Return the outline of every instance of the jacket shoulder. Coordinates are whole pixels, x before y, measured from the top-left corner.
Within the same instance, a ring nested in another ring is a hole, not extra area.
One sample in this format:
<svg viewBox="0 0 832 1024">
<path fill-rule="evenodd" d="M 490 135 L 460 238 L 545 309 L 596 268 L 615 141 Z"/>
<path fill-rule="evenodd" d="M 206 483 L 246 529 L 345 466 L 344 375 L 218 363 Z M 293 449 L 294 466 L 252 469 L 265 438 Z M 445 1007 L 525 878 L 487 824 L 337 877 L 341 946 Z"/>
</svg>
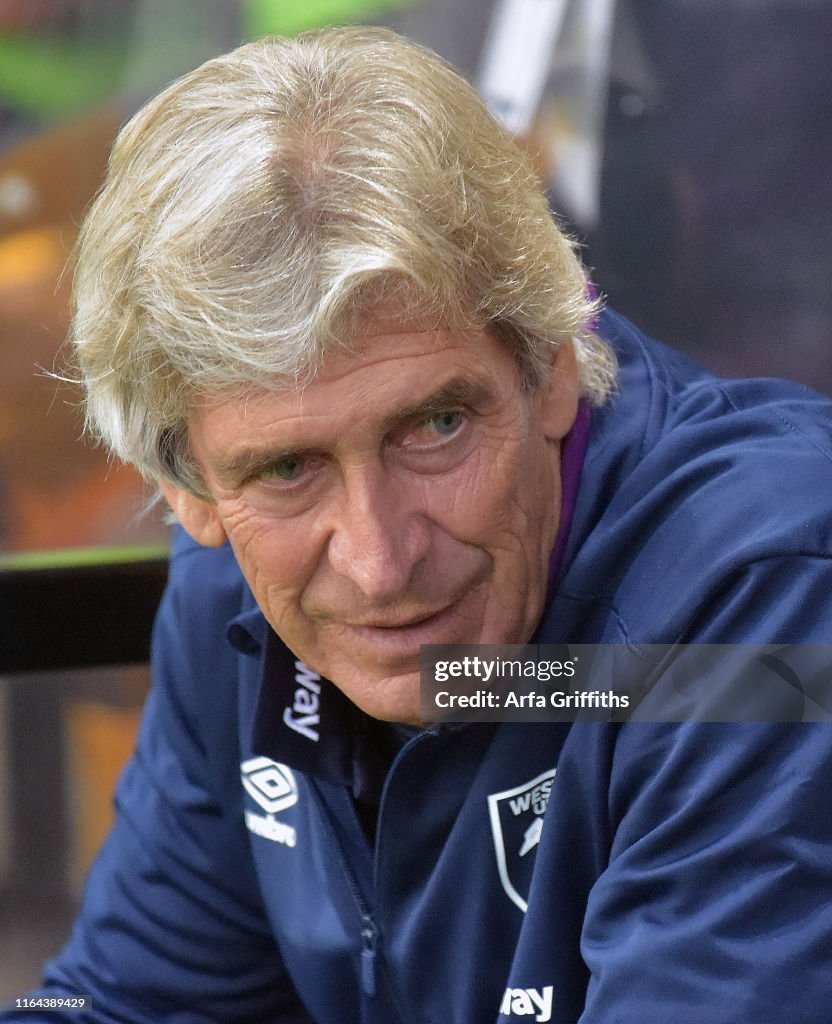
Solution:
<svg viewBox="0 0 832 1024">
<path fill-rule="evenodd" d="M 832 402 L 801 385 L 775 380 L 721 380 L 648 338 L 616 316 L 606 334 L 618 353 L 622 371 L 619 391 L 596 413 L 582 479 L 568 566 L 559 597 L 603 605 L 624 634 L 653 642 L 672 642 L 733 586 L 744 590 L 747 600 L 758 605 L 760 623 L 769 619 L 763 606 L 777 589 L 776 578 L 789 582 L 791 600 L 800 605 L 801 594 L 820 593 L 818 579 L 828 580 L 832 561 L 832 524 L 827 510 L 832 482 Z"/>
</svg>

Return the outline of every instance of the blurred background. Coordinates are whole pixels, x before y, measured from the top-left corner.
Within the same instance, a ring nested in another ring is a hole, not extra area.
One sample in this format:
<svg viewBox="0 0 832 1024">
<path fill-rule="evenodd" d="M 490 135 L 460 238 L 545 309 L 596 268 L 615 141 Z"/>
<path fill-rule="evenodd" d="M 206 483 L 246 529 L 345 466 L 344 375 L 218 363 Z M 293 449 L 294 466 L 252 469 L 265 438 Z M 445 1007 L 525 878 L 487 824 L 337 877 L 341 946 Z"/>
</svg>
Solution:
<svg viewBox="0 0 832 1024">
<path fill-rule="evenodd" d="M 0 0 L 0 1006 L 35 983 L 42 960 L 60 947 L 79 897 L 84 873 L 109 823 L 111 787 L 131 747 L 148 680 L 146 662 L 149 623 L 165 576 L 166 529 L 157 510 L 143 511 L 151 496 L 133 471 L 115 466 L 81 439 L 80 394 L 49 375 L 61 370 L 70 280 L 64 268 L 85 208 L 97 190 L 116 129 L 149 95 L 208 57 L 261 34 L 355 21 L 388 24 L 433 47 L 475 80 L 498 117 L 530 148 L 557 213 L 581 239 L 595 282 L 608 301 L 647 330 L 725 375 L 785 375 L 832 394 L 832 59 L 832 14 L 828 0 L 211 0 Z"/>
</svg>

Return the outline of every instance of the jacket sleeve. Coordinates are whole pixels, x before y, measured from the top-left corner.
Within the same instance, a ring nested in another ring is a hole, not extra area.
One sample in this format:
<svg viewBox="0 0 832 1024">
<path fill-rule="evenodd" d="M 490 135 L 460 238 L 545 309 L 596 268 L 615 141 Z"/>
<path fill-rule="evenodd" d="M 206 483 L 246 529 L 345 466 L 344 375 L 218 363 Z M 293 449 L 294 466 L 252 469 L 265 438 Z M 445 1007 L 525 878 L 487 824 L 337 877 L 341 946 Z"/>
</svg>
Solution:
<svg viewBox="0 0 832 1024">
<path fill-rule="evenodd" d="M 832 722 L 757 722 L 661 724 L 634 722 L 621 726 L 611 753 L 608 796 L 610 847 L 608 862 L 590 893 L 582 938 L 582 955 L 592 974 L 581 1024 L 731 1024 L 827 1021 L 832 1005 L 832 808 L 828 796 L 832 767 Z M 829 612 L 832 567 L 827 559 L 782 558 L 743 570 L 703 617 L 695 639 L 828 643 L 832 634 Z M 764 633 L 754 626 L 765 618 Z"/>
<path fill-rule="evenodd" d="M 170 580 L 154 629 L 153 656 L 154 685 L 144 714 L 136 751 L 120 779 L 116 797 L 117 822 L 90 872 L 79 917 L 64 951 L 46 967 L 42 989 L 32 995 L 91 994 L 91 1011 L 66 1013 L 6 1011 L 2 1023 L 68 1021 L 78 1024 L 158 1024 L 163 1021 L 296 1024 L 309 1021 L 283 968 L 263 912 L 244 830 L 230 795 L 239 784 L 236 731 L 235 661 L 219 625 L 225 614 L 239 608 L 240 580 L 223 556 L 188 549 L 173 555 Z M 205 722 L 215 723 L 216 735 L 207 738 Z"/>
</svg>

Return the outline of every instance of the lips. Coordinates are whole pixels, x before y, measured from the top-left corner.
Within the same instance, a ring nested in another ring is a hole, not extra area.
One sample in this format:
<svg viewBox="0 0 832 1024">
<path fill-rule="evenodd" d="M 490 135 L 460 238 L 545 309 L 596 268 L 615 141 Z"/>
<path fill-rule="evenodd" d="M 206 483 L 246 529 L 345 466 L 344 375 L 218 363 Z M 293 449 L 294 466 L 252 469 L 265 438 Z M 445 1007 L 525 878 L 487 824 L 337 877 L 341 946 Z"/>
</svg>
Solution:
<svg viewBox="0 0 832 1024">
<path fill-rule="evenodd" d="M 463 638 L 458 637 L 461 601 L 457 601 L 437 611 L 404 620 L 386 622 L 376 619 L 370 624 L 345 623 L 342 628 L 353 636 L 356 646 L 362 647 L 362 653 L 386 660 L 410 659 L 418 656 L 420 647 L 424 644 L 462 642 Z"/>
<path fill-rule="evenodd" d="M 390 630 L 407 629 L 424 623 L 448 610 L 450 605 L 434 611 L 424 613 L 407 619 L 396 621 L 389 621 L 379 620 L 364 622 L 352 622 L 347 624 L 350 628 Z"/>
</svg>

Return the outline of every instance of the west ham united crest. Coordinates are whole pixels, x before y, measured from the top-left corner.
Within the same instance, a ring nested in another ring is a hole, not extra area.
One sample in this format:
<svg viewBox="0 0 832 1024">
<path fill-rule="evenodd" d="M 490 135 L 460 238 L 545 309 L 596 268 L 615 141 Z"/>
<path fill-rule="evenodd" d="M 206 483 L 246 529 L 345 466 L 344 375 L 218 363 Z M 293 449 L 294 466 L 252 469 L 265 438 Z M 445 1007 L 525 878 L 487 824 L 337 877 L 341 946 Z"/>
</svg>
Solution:
<svg viewBox="0 0 832 1024">
<path fill-rule="evenodd" d="M 556 771 L 552 769 L 515 788 L 488 795 L 489 813 L 499 874 L 504 890 L 512 901 L 525 913 L 536 851 L 542 833 L 543 821 Z"/>
</svg>

